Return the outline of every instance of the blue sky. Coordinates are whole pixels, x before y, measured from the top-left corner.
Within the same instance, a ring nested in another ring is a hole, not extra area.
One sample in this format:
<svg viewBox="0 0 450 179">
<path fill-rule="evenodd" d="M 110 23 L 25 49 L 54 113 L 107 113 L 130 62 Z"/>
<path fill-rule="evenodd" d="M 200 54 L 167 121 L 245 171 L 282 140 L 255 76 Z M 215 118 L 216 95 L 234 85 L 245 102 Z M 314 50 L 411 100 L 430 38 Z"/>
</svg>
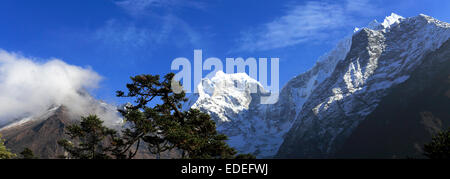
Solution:
<svg viewBox="0 0 450 179">
<path fill-rule="evenodd" d="M 393 12 L 406 17 L 416 16 L 420 13 L 432 16 L 443 21 L 450 22 L 450 1 L 446 0 L 421 1 L 405 0 L 392 1 L 386 0 L 340 0 L 336 1 L 262 0 L 63 0 L 42 0 L 38 1 L 24 0 L 2 0 L 0 8 L 0 49 L 43 60 L 51 58 L 57 58 L 74 65 L 91 68 L 103 77 L 100 87 L 92 92 L 96 97 L 111 102 L 117 102 L 114 91 L 123 90 L 130 76 L 144 73 L 151 74 L 164 74 L 171 72 L 170 65 L 173 59 L 184 56 L 193 61 L 193 49 L 202 49 L 204 58 L 217 57 L 223 60 L 227 57 L 280 57 L 280 86 L 284 85 L 288 80 L 312 67 L 319 56 L 330 50 L 340 39 L 351 34 L 354 28 L 364 26 L 374 19 L 381 21 Z"/>
</svg>

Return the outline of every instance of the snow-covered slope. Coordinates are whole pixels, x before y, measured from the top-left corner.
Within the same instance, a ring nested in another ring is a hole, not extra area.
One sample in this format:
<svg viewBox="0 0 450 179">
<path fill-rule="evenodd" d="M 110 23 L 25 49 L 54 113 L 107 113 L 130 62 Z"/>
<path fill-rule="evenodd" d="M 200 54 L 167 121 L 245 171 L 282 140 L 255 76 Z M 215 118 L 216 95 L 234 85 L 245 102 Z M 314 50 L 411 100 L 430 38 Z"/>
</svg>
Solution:
<svg viewBox="0 0 450 179">
<path fill-rule="evenodd" d="M 207 79 L 199 87 L 200 94 L 192 96 L 188 104 L 210 114 L 218 123 L 218 129 L 230 137 L 229 143 L 241 152 L 250 152 L 261 158 L 274 156 L 278 151 L 278 156 L 287 157 L 323 156 L 334 152 L 358 124 L 375 109 L 380 99 L 388 93 L 388 89 L 407 80 L 411 72 L 418 67 L 425 55 L 438 48 L 450 38 L 450 25 L 422 14 L 411 18 L 404 18 L 393 13 L 381 23 L 375 21 L 369 24 L 366 28 L 356 29 L 352 37 L 344 38 L 332 51 L 320 58 L 314 67 L 308 71 L 290 80 L 281 91 L 279 101 L 272 105 L 260 105 L 256 99 L 263 93 L 250 94 L 248 89 L 229 88 L 226 84 L 239 84 L 244 87 L 255 86 L 263 92 L 261 85 L 244 74 L 225 74 L 220 72 L 212 79 Z"/>
<path fill-rule="evenodd" d="M 196 108 L 203 109 L 207 108 L 209 113 L 213 114 L 218 119 L 217 122 L 222 123 L 231 121 L 230 117 L 235 118 L 237 114 L 245 110 L 248 110 L 252 101 L 252 92 L 256 93 L 258 89 L 262 91 L 262 86 L 261 84 L 244 73 L 230 74 L 226 74 L 219 70 L 212 79 L 203 79 L 201 84 L 198 85 L 198 89 L 199 93 L 196 97 L 195 102 L 191 107 Z"/>
<path fill-rule="evenodd" d="M 259 101 L 265 92 L 261 84 L 244 73 L 230 74 L 226 74 L 219 70 L 212 79 L 203 79 L 198 86 L 199 93 L 190 97 L 187 106 L 201 110 L 210 114 L 217 124 L 220 132 L 229 136 L 229 144 L 243 152 L 259 153 L 258 148 L 261 145 L 265 145 L 266 140 L 273 140 L 278 133 L 274 128 L 270 127 L 270 121 L 266 121 L 258 116 L 264 111 L 266 106 L 260 105 Z"/>
<path fill-rule="evenodd" d="M 403 18 L 394 14 L 378 25 L 371 24 L 373 29 L 365 28 L 354 34 L 352 41 L 352 46 L 346 58 L 337 65 L 331 76 L 316 88 L 303 107 L 295 121 L 278 153 L 279 157 L 329 157 L 338 149 L 352 132 L 366 116 L 373 112 L 381 99 L 389 93 L 390 88 L 406 81 L 414 70 L 418 68 L 425 56 L 438 48 L 450 38 L 450 25 L 425 15 L 421 15 L 410 18 Z"/>
<path fill-rule="evenodd" d="M 286 86 L 281 90 L 278 102 L 272 105 L 268 105 L 260 104 L 259 99 L 264 94 L 264 90 L 261 84 L 244 73 L 236 74 L 226 74 L 220 71 L 211 79 L 203 79 L 202 83 L 198 85 L 199 94 L 192 95 L 185 106 L 199 109 L 211 115 L 218 124 L 218 130 L 231 138 L 228 143 L 242 153 L 252 153 L 261 158 L 269 158 L 276 154 L 279 147 L 283 141 L 283 136 L 290 128 L 294 120 L 313 90 L 324 80 L 328 78 L 334 68 L 339 61 L 344 59 L 351 45 L 351 38 L 349 37 L 341 41 L 333 50 L 321 57 L 313 68 L 307 72 L 296 77 L 288 82 Z"/>
</svg>

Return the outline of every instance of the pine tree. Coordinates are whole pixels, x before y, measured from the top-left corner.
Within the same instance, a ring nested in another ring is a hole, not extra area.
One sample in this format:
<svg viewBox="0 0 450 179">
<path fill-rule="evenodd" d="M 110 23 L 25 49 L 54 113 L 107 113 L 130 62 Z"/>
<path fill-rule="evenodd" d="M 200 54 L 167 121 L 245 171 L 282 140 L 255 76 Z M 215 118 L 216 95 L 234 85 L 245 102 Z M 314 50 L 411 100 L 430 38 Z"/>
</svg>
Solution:
<svg viewBox="0 0 450 179">
<path fill-rule="evenodd" d="M 70 155 L 65 158 L 78 159 L 111 159 L 113 155 L 113 145 L 110 143 L 114 143 L 117 137 L 117 132 L 104 126 L 102 121 L 95 115 L 90 115 L 87 117 L 82 117 L 79 125 L 77 124 L 66 127 L 67 132 L 66 133 L 72 141 L 66 140 L 66 139 L 58 141 L 58 144 L 62 146 Z"/>
<path fill-rule="evenodd" d="M 135 105 L 130 105 L 124 110 L 120 111 L 128 123 L 132 124 L 130 128 L 124 130 L 124 139 L 121 143 L 129 146 L 135 143 L 140 144 L 141 140 L 147 144 L 147 148 L 159 158 L 160 154 L 166 150 L 176 149 L 182 152 L 181 158 L 201 159 L 212 158 L 236 158 L 236 150 L 226 145 L 227 136 L 220 134 L 216 131 L 216 126 L 208 114 L 203 113 L 198 110 L 192 109 L 186 111 L 182 111 L 182 103 L 187 101 L 184 92 L 174 94 L 173 87 L 181 88 L 181 83 L 173 81 L 174 74 L 170 73 L 165 76 L 162 82 L 159 75 L 139 75 L 131 78 L 132 83 L 126 85 L 129 92 L 117 91 L 117 97 L 126 97 L 134 99 Z M 238 158 L 252 158 L 251 155 L 239 155 Z M 151 102 L 162 102 L 162 104 L 153 104 L 154 106 L 147 105 Z"/>
<path fill-rule="evenodd" d="M 25 148 L 20 154 L 22 155 L 22 159 L 36 159 L 32 150 L 28 148 Z"/>
<path fill-rule="evenodd" d="M 428 144 L 424 144 L 424 155 L 430 158 L 431 159 L 450 159 L 450 129 L 443 131 L 440 132 L 436 135 L 432 137 L 432 141 Z"/>
<path fill-rule="evenodd" d="M 15 157 L 16 157 L 16 155 L 10 152 L 10 150 L 6 148 L 5 144 L 4 146 L 4 141 L 1 136 L 0 134 L 0 159 L 11 159 Z"/>
</svg>

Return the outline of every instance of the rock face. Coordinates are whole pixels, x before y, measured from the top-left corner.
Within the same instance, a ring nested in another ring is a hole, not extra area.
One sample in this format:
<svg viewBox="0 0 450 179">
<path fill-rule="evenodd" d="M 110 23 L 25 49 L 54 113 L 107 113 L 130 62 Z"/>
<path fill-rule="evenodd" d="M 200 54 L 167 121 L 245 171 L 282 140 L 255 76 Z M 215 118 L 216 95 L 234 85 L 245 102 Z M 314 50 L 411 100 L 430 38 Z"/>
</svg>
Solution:
<svg viewBox="0 0 450 179">
<path fill-rule="evenodd" d="M 81 103 L 76 109 L 59 104 L 55 104 L 49 107 L 48 110 L 31 114 L 24 114 L 25 117 L 16 120 L 4 126 L 0 126 L 0 132 L 5 140 L 5 145 L 15 153 L 19 153 L 23 151 L 24 148 L 30 148 L 38 158 L 56 158 L 64 153 L 63 149 L 56 142 L 67 137 L 65 133 L 65 127 L 79 122 L 82 116 L 86 116 L 90 114 L 96 114 L 103 120 L 105 125 L 111 128 L 120 129 L 122 122 L 122 120 L 118 114 L 116 107 L 95 99 L 86 92 L 80 90 L 79 94 L 85 97 L 85 103 Z"/>
<path fill-rule="evenodd" d="M 447 43 L 450 36 L 450 25 L 425 15 L 407 18 L 392 14 L 381 23 L 373 22 L 366 28 L 356 31 L 352 36 L 341 41 L 336 48 L 321 58 L 312 69 L 290 80 L 282 89 L 278 103 L 271 105 L 262 105 L 255 101 L 262 93 L 249 94 L 247 89 L 231 94 L 226 93 L 227 89 L 219 89 L 216 84 L 224 82 L 235 83 L 251 82 L 246 78 L 232 78 L 233 74 L 221 74 L 208 81 L 207 95 L 200 94 L 191 99 L 192 107 L 211 114 L 218 123 L 219 130 L 230 137 L 229 143 L 241 152 L 250 152 L 261 158 L 273 157 L 286 158 L 323 158 L 343 156 L 350 157 L 364 142 L 377 137 L 374 131 L 385 130 L 384 140 L 388 134 L 396 135 L 395 130 L 386 128 L 374 127 L 371 134 L 367 132 L 372 124 L 396 118 L 389 113 L 384 116 L 375 115 L 388 108 L 395 112 L 400 109 L 400 105 L 388 106 L 386 101 L 404 100 L 411 104 L 421 96 L 433 91 L 445 82 L 437 82 L 427 89 L 423 89 L 430 84 L 418 82 L 422 81 L 413 77 L 425 72 L 428 80 L 438 80 L 439 75 L 444 76 L 448 68 L 443 68 L 444 64 L 449 61 Z M 419 123 L 424 120 L 434 130 L 438 129 L 434 123 L 441 127 L 449 126 L 444 120 L 448 120 L 448 112 L 431 112 L 425 108 L 406 106 L 403 111 L 410 112 L 415 110 L 416 120 L 400 119 L 410 123 Z M 370 152 L 361 151 L 361 156 L 374 157 L 391 157 L 395 155 L 394 149 L 400 152 L 405 148 L 391 146 L 392 150 L 374 150 Z M 416 96 L 396 96 L 392 94 L 400 85 L 410 84 L 410 88 Z M 431 135 L 417 132 L 423 138 L 405 141 L 409 144 L 416 140 L 420 146 Z M 222 99 L 242 98 L 246 100 L 230 100 L 224 103 Z M 399 133 L 398 141 L 407 135 Z M 443 102 L 444 108 L 448 110 L 448 103 Z M 406 113 L 397 117 L 407 117 Z M 216 91 L 226 91 L 221 93 L 213 93 Z M 427 71 L 421 70 L 427 66 Z M 388 142 L 384 146 L 389 148 Z M 443 71 L 442 74 L 435 73 Z M 384 153 L 384 155 L 373 155 Z M 436 122 L 438 117 L 440 122 Z"/>
<path fill-rule="evenodd" d="M 25 148 L 30 148 L 35 154 L 41 158 L 56 158 L 60 155 L 64 154 L 63 148 L 61 148 L 56 142 L 67 137 L 64 132 L 64 127 L 73 124 L 75 120 L 69 113 L 67 108 L 63 107 L 56 107 L 51 109 L 46 113 L 32 120 L 26 120 L 19 124 L 7 126 L 1 129 L 0 132 L 5 140 L 6 140 L 5 145 L 15 153 L 20 153 Z"/>
<path fill-rule="evenodd" d="M 379 103 L 378 107 L 359 124 L 337 152 L 335 157 L 342 158 L 423 158 L 422 146 L 431 141 L 431 136 L 442 129 L 450 126 L 450 114 L 449 110 L 450 104 L 450 41 L 447 41 L 443 46 L 436 51 L 426 56 L 419 68 L 413 72 L 408 80 L 401 84 L 392 88 L 387 96 L 383 97 Z"/>
</svg>

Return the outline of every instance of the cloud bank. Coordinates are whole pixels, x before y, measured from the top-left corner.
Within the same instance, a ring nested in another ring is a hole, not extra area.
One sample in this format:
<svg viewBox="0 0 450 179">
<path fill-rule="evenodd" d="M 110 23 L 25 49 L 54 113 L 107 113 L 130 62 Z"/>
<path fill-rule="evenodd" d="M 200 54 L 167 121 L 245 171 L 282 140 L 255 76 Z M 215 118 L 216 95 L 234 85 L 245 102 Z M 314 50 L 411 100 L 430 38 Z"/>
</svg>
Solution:
<svg viewBox="0 0 450 179">
<path fill-rule="evenodd" d="M 267 50 L 291 46 L 300 43 L 326 39 L 330 37 L 330 32 L 340 30 L 341 28 L 350 26 L 356 21 L 357 17 L 366 16 L 372 16 L 377 13 L 377 7 L 369 2 L 369 0 L 349 0 L 345 1 L 336 1 L 332 2 L 328 1 L 309 1 L 300 5 L 294 5 L 282 16 L 255 29 L 242 32 L 242 36 L 238 41 L 240 45 L 239 45 L 238 49 L 242 51 L 250 51 Z"/>
<path fill-rule="evenodd" d="M 116 112 L 113 110 L 108 110 L 106 104 L 103 108 L 100 103 L 87 94 L 86 90 L 97 88 L 102 77 L 91 69 L 70 65 L 58 59 L 52 59 L 42 63 L 33 59 L 27 58 L 15 53 L 10 53 L 0 49 L 0 126 L 22 118 L 40 114 L 55 106 L 62 105 L 67 106 L 73 113 L 84 115 L 90 113 L 94 113 L 100 115 L 105 120 L 118 119 Z"/>
</svg>

